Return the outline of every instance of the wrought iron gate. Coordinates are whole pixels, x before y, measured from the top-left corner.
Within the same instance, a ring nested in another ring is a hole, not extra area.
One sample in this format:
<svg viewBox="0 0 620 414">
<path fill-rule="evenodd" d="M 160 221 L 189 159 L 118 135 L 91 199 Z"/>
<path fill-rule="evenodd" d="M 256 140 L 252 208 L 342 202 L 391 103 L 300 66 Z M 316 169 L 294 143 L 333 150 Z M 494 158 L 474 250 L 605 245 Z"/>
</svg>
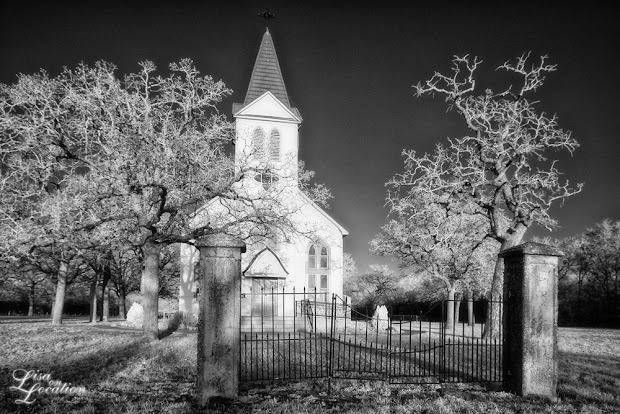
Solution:
<svg viewBox="0 0 620 414">
<path fill-rule="evenodd" d="M 503 335 L 500 323 L 493 333 L 485 323 L 468 323 L 457 319 L 452 323 L 446 319 L 449 301 L 438 303 L 422 315 L 388 315 L 386 311 L 373 317 L 353 310 L 347 300 L 336 295 L 302 292 L 269 292 L 261 291 L 242 295 L 242 308 L 240 342 L 240 381 L 270 381 L 290 379 L 329 378 L 379 379 L 395 383 L 498 382 L 503 381 L 502 366 Z M 495 306 L 501 318 L 502 302 L 484 301 L 474 303 L 474 314 L 480 319 L 486 312 L 486 307 Z M 256 309 L 254 295 L 260 295 L 263 303 L 270 300 L 269 312 Z"/>
</svg>

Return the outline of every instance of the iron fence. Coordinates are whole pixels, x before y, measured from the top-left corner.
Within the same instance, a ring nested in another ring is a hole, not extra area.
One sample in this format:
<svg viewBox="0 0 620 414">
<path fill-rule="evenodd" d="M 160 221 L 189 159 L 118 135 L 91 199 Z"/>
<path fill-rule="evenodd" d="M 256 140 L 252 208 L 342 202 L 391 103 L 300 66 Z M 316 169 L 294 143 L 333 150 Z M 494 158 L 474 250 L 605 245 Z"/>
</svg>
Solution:
<svg viewBox="0 0 620 414">
<path fill-rule="evenodd" d="M 269 381 L 332 378 L 379 379 L 395 383 L 503 382 L 502 363 L 503 335 L 501 323 L 489 324 L 479 318 L 491 307 L 501 319 L 502 302 L 489 300 L 474 302 L 473 309 L 479 320 L 473 321 L 459 318 L 459 309 L 455 310 L 456 318 L 446 318 L 449 301 L 437 302 L 423 315 L 392 315 L 385 311 L 373 317 L 354 311 L 347 299 L 338 296 L 304 292 L 262 291 L 242 295 L 241 337 L 240 344 L 240 381 Z M 244 301 L 257 302 L 253 295 L 261 295 L 261 307 L 242 306 Z"/>
</svg>

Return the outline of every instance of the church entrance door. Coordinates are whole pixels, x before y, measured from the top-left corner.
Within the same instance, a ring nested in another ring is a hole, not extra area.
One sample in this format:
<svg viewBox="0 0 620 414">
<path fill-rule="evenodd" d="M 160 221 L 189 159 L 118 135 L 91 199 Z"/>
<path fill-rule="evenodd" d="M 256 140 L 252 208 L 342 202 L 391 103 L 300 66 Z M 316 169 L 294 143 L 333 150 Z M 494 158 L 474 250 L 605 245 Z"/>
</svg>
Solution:
<svg viewBox="0 0 620 414">
<path fill-rule="evenodd" d="M 271 293 L 278 293 L 278 285 L 279 279 L 273 278 L 253 278 L 252 283 L 252 315 L 272 316 L 276 316 L 278 311 L 278 296 Z"/>
</svg>

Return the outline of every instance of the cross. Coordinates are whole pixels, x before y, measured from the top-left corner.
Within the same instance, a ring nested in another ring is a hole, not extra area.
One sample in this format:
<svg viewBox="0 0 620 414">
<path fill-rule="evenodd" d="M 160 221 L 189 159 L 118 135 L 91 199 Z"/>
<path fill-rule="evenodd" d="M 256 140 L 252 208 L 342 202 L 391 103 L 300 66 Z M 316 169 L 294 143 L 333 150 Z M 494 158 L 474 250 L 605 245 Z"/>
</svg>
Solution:
<svg viewBox="0 0 620 414">
<path fill-rule="evenodd" d="M 276 17 L 273 14 L 268 11 L 268 9 L 266 9 L 257 15 L 265 19 L 266 23 L 270 18 Z"/>
</svg>

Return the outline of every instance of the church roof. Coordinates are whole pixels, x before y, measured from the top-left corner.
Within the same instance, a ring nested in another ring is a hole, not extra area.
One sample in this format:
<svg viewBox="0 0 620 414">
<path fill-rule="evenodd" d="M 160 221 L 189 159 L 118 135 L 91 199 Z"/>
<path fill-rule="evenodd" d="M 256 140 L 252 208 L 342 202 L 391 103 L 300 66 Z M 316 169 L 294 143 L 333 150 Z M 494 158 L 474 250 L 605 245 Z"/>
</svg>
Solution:
<svg viewBox="0 0 620 414">
<path fill-rule="evenodd" d="M 262 95 L 269 90 L 273 95 L 290 109 L 292 109 L 283 78 L 271 35 L 268 28 L 263 36 L 257 58 L 252 73 L 250 82 L 243 105 L 247 105 Z"/>
</svg>

